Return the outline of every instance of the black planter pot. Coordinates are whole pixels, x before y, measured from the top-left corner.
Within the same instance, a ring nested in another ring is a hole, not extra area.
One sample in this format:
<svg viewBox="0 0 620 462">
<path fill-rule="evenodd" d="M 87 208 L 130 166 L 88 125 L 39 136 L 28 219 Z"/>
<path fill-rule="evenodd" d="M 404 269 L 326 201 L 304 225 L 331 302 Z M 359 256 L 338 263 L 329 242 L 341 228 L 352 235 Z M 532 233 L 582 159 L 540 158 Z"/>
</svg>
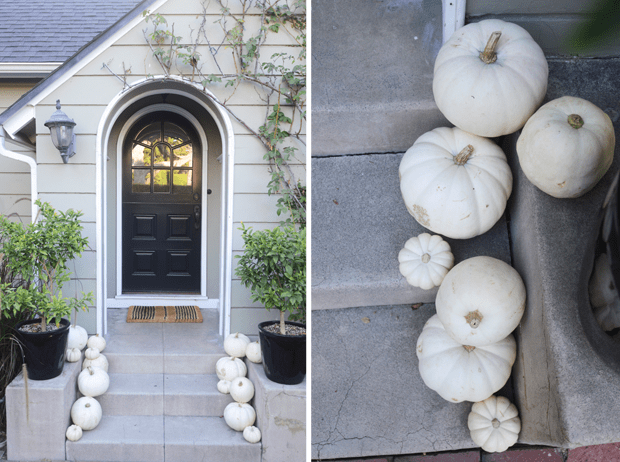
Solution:
<svg viewBox="0 0 620 462">
<path fill-rule="evenodd" d="M 278 321 L 267 321 L 259 324 L 259 335 L 261 347 L 263 366 L 266 375 L 269 380 L 281 384 L 292 385 L 301 383 L 304 379 L 306 372 L 306 335 L 290 336 L 272 333 L 265 330 L 264 327 L 273 324 L 278 324 Z M 290 321 L 286 321 L 286 324 L 304 327 L 304 324 Z"/>
<path fill-rule="evenodd" d="M 70 321 L 64 319 L 60 319 L 60 328 L 49 332 L 32 333 L 19 330 L 21 326 L 29 324 L 40 323 L 38 319 L 19 322 L 15 327 L 16 335 L 22 346 L 29 379 L 36 380 L 46 380 L 54 378 L 61 374 L 64 366 L 66 349 L 69 332 Z"/>
</svg>

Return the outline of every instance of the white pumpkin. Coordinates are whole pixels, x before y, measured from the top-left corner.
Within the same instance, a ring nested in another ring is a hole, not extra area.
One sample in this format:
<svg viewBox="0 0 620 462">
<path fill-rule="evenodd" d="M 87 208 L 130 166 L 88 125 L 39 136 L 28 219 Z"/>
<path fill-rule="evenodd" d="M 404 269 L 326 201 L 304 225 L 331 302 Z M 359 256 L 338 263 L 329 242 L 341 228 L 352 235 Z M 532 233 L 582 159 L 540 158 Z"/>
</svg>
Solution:
<svg viewBox="0 0 620 462">
<path fill-rule="evenodd" d="M 245 351 L 247 346 L 250 342 L 249 338 L 243 334 L 238 332 L 229 334 L 224 341 L 224 346 L 225 352 L 229 355 L 233 357 L 242 358 L 245 356 Z"/>
<path fill-rule="evenodd" d="M 75 326 L 71 325 L 69 328 L 69 331 L 67 343 L 67 348 L 76 348 L 81 351 L 86 345 L 88 338 L 87 331 L 83 327 L 79 326 Z"/>
<path fill-rule="evenodd" d="M 96 348 L 95 348 L 90 347 L 85 350 L 85 358 L 91 360 L 98 358 L 100 355 L 100 351 Z"/>
<path fill-rule="evenodd" d="M 91 430 L 97 427 L 102 417 L 102 409 L 97 400 L 91 397 L 85 397 L 87 396 L 79 398 L 72 406 L 71 411 L 71 418 L 74 424 L 82 428 L 82 430 Z"/>
<path fill-rule="evenodd" d="M 418 236 L 410 238 L 405 244 L 404 248 L 399 253 L 398 257 L 400 271 L 410 285 L 427 290 L 440 285 L 445 276 L 452 267 L 454 263 L 454 257 L 451 251 L 449 244 L 436 234 L 432 236 L 427 233 L 423 233 Z"/>
<path fill-rule="evenodd" d="M 80 372 L 77 379 L 79 391 L 85 396 L 90 397 L 95 397 L 103 394 L 107 391 L 110 382 L 108 374 L 101 368 L 90 366 Z"/>
<path fill-rule="evenodd" d="M 474 403 L 471 411 L 468 417 L 468 426 L 472 440 L 485 451 L 490 452 L 502 452 L 506 450 L 517 442 L 521 426 L 516 406 L 504 397 L 492 396 L 482 401 Z"/>
<path fill-rule="evenodd" d="M 256 363 L 262 363 L 262 356 L 261 349 L 259 341 L 255 341 L 248 344 L 246 348 L 246 356 L 251 362 Z"/>
<path fill-rule="evenodd" d="M 66 437 L 69 441 L 73 441 L 73 442 L 77 441 L 81 438 L 83 433 L 82 428 L 74 424 L 74 425 L 69 426 L 66 432 Z"/>
<path fill-rule="evenodd" d="M 551 101 L 540 108 L 525 124 L 517 142 L 516 149 L 521 167 L 530 182 L 546 193 L 557 198 L 576 198 L 590 191 L 604 175 L 612 163 L 615 144 L 615 134 L 613 125 L 608 115 L 595 105 L 581 98 L 566 96 Z"/>
<path fill-rule="evenodd" d="M 541 104 L 546 93 L 548 76 L 548 66 L 544 53 L 526 30 L 515 24 L 495 19 L 489 19 L 467 25 L 457 30 L 441 48 L 435 60 L 433 83 L 433 91 L 435 102 L 442 113 L 451 123 L 465 131 L 485 137 L 495 137 L 512 133 L 521 128 Z"/>
<path fill-rule="evenodd" d="M 243 431 L 245 428 L 254 424 L 256 417 L 256 413 L 252 406 L 246 403 L 241 403 L 235 402 L 227 405 L 224 411 L 224 417 L 225 421 L 229 427 L 236 431 Z"/>
<path fill-rule="evenodd" d="M 516 343 L 512 335 L 490 345 L 479 347 L 463 345 L 457 342 L 447 333 L 437 315 L 433 315 L 426 323 L 417 341 L 416 355 L 419 361 L 419 372 L 425 384 L 446 400 L 452 402 L 470 401 L 474 402 L 486 399 L 504 386 L 510 376 L 512 366 L 516 358 Z"/>
<path fill-rule="evenodd" d="M 451 337 L 462 345 L 482 346 L 492 344 L 506 337 L 517 327 L 525 310 L 526 294 L 525 286 L 518 272 L 505 262 L 488 256 L 478 256 L 463 261 L 452 268 L 446 276 L 437 293 L 436 302 L 437 315 Z"/>
<path fill-rule="evenodd" d="M 232 397 L 236 402 L 243 403 L 247 403 L 253 398 L 255 389 L 252 382 L 248 378 L 244 377 L 237 377 L 231 381 L 229 391 Z"/>
<path fill-rule="evenodd" d="M 95 367 L 103 369 L 107 373 L 109 368 L 109 363 L 105 355 L 99 354 L 95 359 L 91 359 L 85 358 L 82 364 L 82 370 L 83 370 L 89 367 Z"/>
<path fill-rule="evenodd" d="M 401 193 L 408 211 L 419 224 L 432 231 L 451 238 L 466 239 L 482 234 L 491 229 L 504 213 L 507 201 L 512 191 L 512 174 L 502 149 L 490 140 L 463 131 L 457 128 L 440 127 L 421 135 L 403 157 L 399 169 Z"/>
<path fill-rule="evenodd" d="M 226 380 L 230 381 L 237 377 L 242 377 L 246 375 L 247 371 L 247 367 L 244 362 L 240 359 L 236 357 L 221 357 L 216 363 L 216 371 L 217 377 L 221 380 Z"/>
<path fill-rule="evenodd" d="M 261 439 L 261 433 L 259 429 L 257 427 L 253 426 L 247 426 L 243 431 L 243 436 L 245 440 L 251 443 L 258 443 Z"/>
<path fill-rule="evenodd" d="M 65 357 L 67 362 L 71 362 L 71 363 L 79 361 L 81 358 L 81 351 L 76 348 L 68 348 L 66 351 L 66 355 Z"/>
<path fill-rule="evenodd" d="M 90 337 L 87 342 L 87 346 L 91 348 L 95 348 L 97 349 L 101 352 L 103 352 L 107 344 L 106 340 L 102 337 L 97 334 L 95 335 Z"/>
<path fill-rule="evenodd" d="M 219 392 L 225 394 L 229 394 L 230 392 L 230 386 L 231 382 L 226 380 L 219 380 L 217 384 L 217 388 Z"/>
<path fill-rule="evenodd" d="M 590 302 L 593 308 L 595 318 L 603 330 L 610 331 L 620 326 L 620 298 L 616 287 L 611 268 L 611 264 L 607 254 L 603 253 L 596 259 L 588 287 Z"/>
</svg>

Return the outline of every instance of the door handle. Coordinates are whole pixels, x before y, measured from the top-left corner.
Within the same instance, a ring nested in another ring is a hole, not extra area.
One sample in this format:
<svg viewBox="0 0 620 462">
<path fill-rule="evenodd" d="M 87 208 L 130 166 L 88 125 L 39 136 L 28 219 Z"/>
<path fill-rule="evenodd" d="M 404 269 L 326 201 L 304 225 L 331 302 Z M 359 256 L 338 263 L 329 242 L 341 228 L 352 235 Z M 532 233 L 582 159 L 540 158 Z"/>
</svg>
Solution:
<svg viewBox="0 0 620 462">
<path fill-rule="evenodd" d="M 199 229 L 200 227 L 200 206 L 198 205 L 197 204 L 194 208 L 194 219 L 195 217 L 194 225 L 195 229 Z"/>
</svg>

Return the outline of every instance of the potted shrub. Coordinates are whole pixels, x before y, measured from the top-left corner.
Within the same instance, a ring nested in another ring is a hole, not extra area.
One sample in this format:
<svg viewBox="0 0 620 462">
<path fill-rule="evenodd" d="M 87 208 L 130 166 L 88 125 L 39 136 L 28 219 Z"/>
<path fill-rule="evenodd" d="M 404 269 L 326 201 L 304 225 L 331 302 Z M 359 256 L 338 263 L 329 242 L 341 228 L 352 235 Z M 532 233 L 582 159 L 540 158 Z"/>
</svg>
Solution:
<svg viewBox="0 0 620 462">
<path fill-rule="evenodd" d="M 92 293 L 84 294 L 80 297 L 63 297 L 62 287 L 71 277 L 66 264 L 80 255 L 88 247 L 87 239 L 81 236 L 82 226 L 79 219 L 83 213 L 70 210 L 65 213 L 56 210 L 48 204 L 37 201 L 42 218 L 27 225 L 11 221 L 6 217 L 0 216 L 0 232 L 4 238 L 0 252 L 4 265 L 11 269 L 14 277 L 22 281 L 18 287 L 10 283 L 3 283 L 0 287 L 2 316 L 6 318 L 18 318 L 27 314 L 28 319 L 18 322 L 14 328 L 15 335 L 21 344 L 30 380 L 44 380 L 59 376 L 63 369 L 69 326 L 68 316 L 75 310 L 84 309 L 94 302 Z"/>
<path fill-rule="evenodd" d="M 306 360 L 305 313 L 306 303 L 306 229 L 297 230 L 292 226 L 262 231 L 255 231 L 243 225 L 241 229 L 245 245 L 244 254 L 240 256 L 236 272 L 244 286 L 250 288 L 253 301 L 261 303 L 267 310 L 276 309 L 280 312 L 280 321 L 267 321 L 259 324 L 259 333 L 264 370 L 267 378 L 275 382 L 285 384 L 296 384 L 302 382 L 305 376 Z"/>
</svg>

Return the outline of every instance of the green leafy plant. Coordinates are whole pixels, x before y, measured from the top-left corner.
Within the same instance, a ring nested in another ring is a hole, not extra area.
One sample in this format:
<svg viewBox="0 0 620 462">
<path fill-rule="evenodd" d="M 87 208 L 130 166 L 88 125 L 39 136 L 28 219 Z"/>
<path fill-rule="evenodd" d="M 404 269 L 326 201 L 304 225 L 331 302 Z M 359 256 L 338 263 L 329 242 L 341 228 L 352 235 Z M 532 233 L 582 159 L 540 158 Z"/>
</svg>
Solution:
<svg viewBox="0 0 620 462">
<path fill-rule="evenodd" d="M 27 313 L 41 319 L 41 330 L 46 331 L 48 320 L 54 319 L 58 327 L 61 317 L 68 317 L 76 309 L 86 310 L 93 301 L 93 292 L 77 297 L 65 297 L 62 293 L 62 287 L 71 277 L 67 266 L 68 262 L 80 256 L 82 252 L 88 248 L 88 240 L 80 234 L 83 228 L 79 220 L 83 213 L 72 210 L 65 212 L 55 210 L 50 204 L 37 201 L 42 218 L 24 226 L 20 223 L 11 221 L 6 216 L 0 216 L 0 227 L 2 266 L 10 269 L 11 281 L 2 282 L 0 286 L 2 318 L 13 318 Z"/>
<path fill-rule="evenodd" d="M 305 322 L 306 298 L 306 228 L 296 230 L 293 226 L 289 226 L 261 231 L 253 231 L 251 227 L 247 229 L 244 224 L 241 229 L 245 245 L 244 255 L 237 256 L 239 260 L 236 270 L 236 275 L 240 277 L 243 285 L 251 290 L 253 301 L 261 303 L 267 310 L 276 309 L 280 311 L 280 332 L 285 335 L 285 314 L 289 313 L 289 319 Z"/>
</svg>

